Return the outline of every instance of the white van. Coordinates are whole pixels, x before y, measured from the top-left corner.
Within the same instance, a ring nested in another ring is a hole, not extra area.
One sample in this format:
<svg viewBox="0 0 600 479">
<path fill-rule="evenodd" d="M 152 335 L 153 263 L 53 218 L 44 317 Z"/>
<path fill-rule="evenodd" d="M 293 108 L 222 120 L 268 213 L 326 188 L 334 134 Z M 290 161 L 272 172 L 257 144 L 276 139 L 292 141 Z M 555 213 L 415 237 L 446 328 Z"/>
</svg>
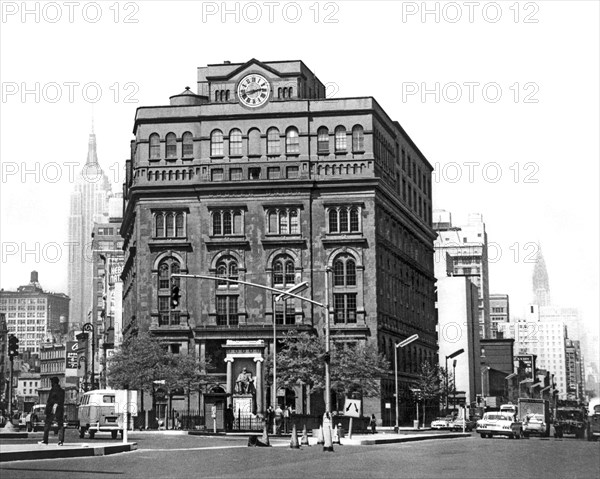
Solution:
<svg viewBox="0 0 600 479">
<path fill-rule="evenodd" d="M 100 389 L 89 391 L 83 394 L 79 407 L 78 415 L 79 417 L 79 432 L 80 438 L 84 438 L 86 431 L 92 440 L 97 432 L 110 432 L 113 440 L 117 438 L 117 433 L 123 433 L 115 400 L 116 394 L 115 390 Z"/>
</svg>

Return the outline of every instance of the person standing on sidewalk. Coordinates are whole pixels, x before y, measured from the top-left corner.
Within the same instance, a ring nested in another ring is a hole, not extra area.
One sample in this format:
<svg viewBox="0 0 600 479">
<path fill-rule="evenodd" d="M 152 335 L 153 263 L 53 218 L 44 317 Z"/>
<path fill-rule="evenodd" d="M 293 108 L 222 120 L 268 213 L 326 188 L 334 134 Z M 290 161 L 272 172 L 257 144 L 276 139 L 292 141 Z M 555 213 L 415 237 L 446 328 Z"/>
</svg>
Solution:
<svg viewBox="0 0 600 479">
<path fill-rule="evenodd" d="M 64 440 L 64 411 L 65 391 L 60 386 L 59 377 L 51 377 L 51 388 L 46 405 L 45 416 L 45 422 L 43 440 L 38 443 L 48 445 L 48 438 L 50 429 L 54 420 L 58 423 L 58 430 L 59 438 L 58 445 L 62 447 Z"/>
</svg>

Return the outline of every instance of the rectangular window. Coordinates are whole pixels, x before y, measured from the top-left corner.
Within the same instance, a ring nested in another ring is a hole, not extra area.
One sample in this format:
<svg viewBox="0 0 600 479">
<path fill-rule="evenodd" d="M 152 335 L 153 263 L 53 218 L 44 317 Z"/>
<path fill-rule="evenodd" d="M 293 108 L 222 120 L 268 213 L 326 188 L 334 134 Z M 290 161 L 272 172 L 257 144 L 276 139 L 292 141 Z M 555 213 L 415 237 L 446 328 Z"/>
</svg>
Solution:
<svg viewBox="0 0 600 479">
<path fill-rule="evenodd" d="M 267 175 L 268 179 L 280 179 L 280 168 L 278 167 L 268 167 L 267 170 Z"/>
<path fill-rule="evenodd" d="M 243 179 L 242 175 L 243 173 L 241 168 L 231 168 L 230 171 L 230 180 L 233 181 L 240 181 Z"/>
<path fill-rule="evenodd" d="M 287 178 L 290 179 L 294 178 L 298 178 L 299 174 L 299 168 L 296 166 L 288 166 L 287 169 Z"/>
<path fill-rule="evenodd" d="M 211 170 L 211 180 L 214 181 L 223 181 L 223 169 L 219 168 L 216 168 Z"/>
<path fill-rule="evenodd" d="M 249 171 L 249 179 L 252 180 L 256 180 L 260 179 L 261 173 L 261 168 L 257 168 L 255 167 L 253 168 L 249 168 L 248 173 Z"/>
<path fill-rule="evenodd" d="M 223 326 L 228 325 L 230 326 L 238 324 L 238 295 L 220 295 L 216 297 L 216 305 L 217 325 L 221 325 Z"/>
<path fill-rule="evenodd" d="M 336 293 L 334 296 L 334 322 L 338 324 L 349 323 L 356 323 L 356 293 Z"/>
<path fill-rule="evenodd" d="M 288 300 L 284 301 L 275 302 L 275 316 L 276 324 L 283 325 L 283 324 L 290 325 L 295 324 L 295 309 L 293 300 Z"/>
</svg>

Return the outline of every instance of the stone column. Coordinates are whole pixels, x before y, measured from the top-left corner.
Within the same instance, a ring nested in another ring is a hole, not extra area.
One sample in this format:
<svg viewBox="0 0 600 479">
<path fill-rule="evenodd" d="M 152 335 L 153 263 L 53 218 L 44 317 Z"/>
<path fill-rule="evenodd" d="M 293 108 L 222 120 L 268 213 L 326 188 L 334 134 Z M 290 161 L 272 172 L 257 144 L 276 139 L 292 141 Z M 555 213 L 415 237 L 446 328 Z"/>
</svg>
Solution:
<svg viewBox="0 0 600 479">
<path fill-rule="evenodd" d="M 263 402 L 263 383 L 262 366 L 263 358 L 254 358 L 254 362 L 256 363 L 256 378 L 255 382 L 256 386 L 256 409 L 257 413 L 264 413 Z"/>
<path fill-rule="evenodd" d="M 232 405 L 232 366 L 233 360 L 232 358 L 228 358 L 224 360 L 227 364 L 227 375 L 226 384 L 227 402 L 227 406 Z"/>
</svg>

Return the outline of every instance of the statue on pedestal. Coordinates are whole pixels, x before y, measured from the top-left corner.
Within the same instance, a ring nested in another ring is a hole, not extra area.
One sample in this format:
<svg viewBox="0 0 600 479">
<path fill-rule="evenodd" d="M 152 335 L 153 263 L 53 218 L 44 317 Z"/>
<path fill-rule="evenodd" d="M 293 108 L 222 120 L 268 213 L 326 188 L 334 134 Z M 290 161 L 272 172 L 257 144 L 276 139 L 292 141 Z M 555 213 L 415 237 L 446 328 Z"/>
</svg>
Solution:
<svg viewBox="0 0 600 479">
<path fill-rule="evenodd" d="M 243 368 L 241 373 L 237 377 L 234 390 L 236 394 L 244 395 L 247 394 L 252 394 L 255 392 L 254 381 L 252 374 L 248 372 L 246 368 Z"/>
</svg>

